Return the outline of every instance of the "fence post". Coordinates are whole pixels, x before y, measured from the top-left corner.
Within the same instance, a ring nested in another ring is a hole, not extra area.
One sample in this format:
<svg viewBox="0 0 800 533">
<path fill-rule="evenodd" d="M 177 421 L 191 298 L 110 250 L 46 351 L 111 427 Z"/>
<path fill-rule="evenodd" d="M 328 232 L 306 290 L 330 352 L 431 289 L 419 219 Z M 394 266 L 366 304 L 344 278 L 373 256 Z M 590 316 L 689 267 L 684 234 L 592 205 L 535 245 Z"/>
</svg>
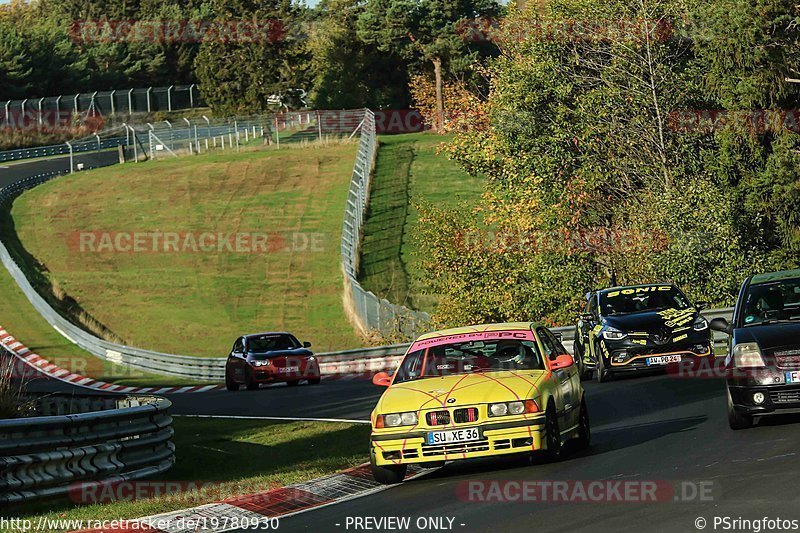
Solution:
<svg viewBox="0 0 800 533">
<path fill-rule="evenodd" d="M 171 92 L 174 86 L 175 85 L 172 85 L 167 88 L 167 95 L 168 111 L 170 112 L 172 111 L 172 107 Z"/>
<path fill-rule="evenodd" d="M 109 96 L 110 100 L 110 103 L 111 115 L 115 115 L 115 96 L 116 90 L 112 90 Z"/>
<path fill-rule="evenodd" d="M 96 140 L 97 138 L 98 146 L 98 150 L 102 149 L 101 148 L 101 139 L 99 134 L 95 134 Z"/>
<path fill-rule="evenodd" d="M 132 108 L 132 96 L 134 89 L 130 89 L 128 92 L 128 98 L 129 114 L 131 114 L 133 113 Z"/>
<path fill-rule="evenodd" d="M 43 113 L 42 107 L 43 101 L 45 98 L 43 97 L 39 99 L 38 104 L 38 125 L 40 130 L 43 124 L 42 111 Z"/>
<path fill-rule="evenodd" d="M 134 150 L 135 162 L 139 163 L 138 162 L 138 148 L 137 146 L 138 142 L 138 138 L 137 138 L 135 129 L 133 127 L 129 126 L 131 132 L 133 136 L 133 142 Z"/>
<path fill-rule="evenodd" d="M 174 151 L 174 140 L 173 129 L 172 124 L 167 120 L 162 121 L 164 122 L 169 126 L 170 130 L 170 149 Z"/>
<path fill-rule="evenodd" d="M 192 83 L 189 87 L 189 94 L 190 108 L 194 108 L 194 102 L 193 91 L 196 85 Z"/>
<path fill-rule="evenodd" d="M 79 101 L 80 93 L 79 93 L 75 95 L 74 100 L 74 107 L 73 111 L 74 113 L 78 113 L 79 111 Z"/>
<path fill-rule="evenodd" d="M 5 127 L 8 127 L 10 123 L 10 107 L 11 101 L 9 100 L 10 101 L 6 101 L 4 108 L 4 123 Z"/>
<path fill-rule="evenodd" d="M 146 90 L 147 104 L 147 112 L 150 113 L 151 111 L 151 97 L 152 87 L 148 87 L 147 92 Z"/>
<path fill-rule="evenodd" d="M 279 124 L 277 115 L 275 115 L 275 124 L 276 138 L 277 148 L 281 148 L 280 147 Z"/>
<path fill-rule="evenodd" d="M 196 150 L 199 155 L 200 152 L 200 147 L 198 135 L 197 126 L 195 125 L 193 126 L 194 130 L 194 134 L 195 140 Z"/>
<path fill-rule="evenodd" d="M 207 125 L 207 137 L 211 137 L 210 122 L 210 120 L 204 114 L 202 117 L 205 121 Z M 216 140 L 215 142 L 215 147 L 216 145 Z"/>
<path fill-rule="evenodd" d="M 319 110 L 316 112 L 317 116 L 318 128 L 319 140 L 322 141 L 322 128 L 321 117 L 321 113 Z"/>
</svg>

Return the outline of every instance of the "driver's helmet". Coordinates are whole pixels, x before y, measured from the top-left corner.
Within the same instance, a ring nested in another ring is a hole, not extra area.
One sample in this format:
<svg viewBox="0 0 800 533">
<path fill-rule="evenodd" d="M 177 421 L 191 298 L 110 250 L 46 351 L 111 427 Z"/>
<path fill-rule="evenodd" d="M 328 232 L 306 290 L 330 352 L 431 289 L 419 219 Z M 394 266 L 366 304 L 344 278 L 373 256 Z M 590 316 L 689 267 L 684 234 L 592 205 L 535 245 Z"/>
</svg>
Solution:
<svg viewBox="0 0 800 533">
<path fill-rule="evenodd" d="M 531 353 L 530 347 L 525 346 L 520 340 L 505 339 L 498 342 L 496 348 L 495 352 L 492 357 L 494 359 L 501 364 L 523 364 L 525 360 Z"/>
</svg>

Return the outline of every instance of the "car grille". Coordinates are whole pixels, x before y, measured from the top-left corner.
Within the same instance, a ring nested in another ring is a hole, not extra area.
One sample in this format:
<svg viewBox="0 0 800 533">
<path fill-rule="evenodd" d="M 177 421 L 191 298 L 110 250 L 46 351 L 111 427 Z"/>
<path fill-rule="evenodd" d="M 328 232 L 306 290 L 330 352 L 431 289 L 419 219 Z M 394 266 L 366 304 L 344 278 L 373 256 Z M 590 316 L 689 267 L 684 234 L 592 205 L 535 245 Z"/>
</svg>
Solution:
<svg viewBox="0 0 800 533">
<path fill-rule="evenodd" d="M 770 398 L 772 402 L 777 404 L 790 403 L 800 403 L 800 389 L 796 390 L 782 391 L 770 391 Z"/>
<path fill-rule="evenodd" d="M 435 411 L 427 413 L 426 418 L 428 425 L 433 426 L 438 426 L 450 424 L 451 420 L 449 411 Z"/>
<path fill-rule="evenodd" d="M 456 409 L 453 414 L 453 417 L 456 423 L 463 423 L 476 422 L 478 419 L 478 409 L 474 407 L 466 408 Z"/>
<path fill-rule="evenodd" d="M 463 443 L 459 443 L 431 446 L 423 446 L 423 456 L 428 457 L 465 453 L 487 451 L 489 450 L 489 442 L 487 438 L 482 440 Z"/>
<path fill-rule="evenodd" d="M 781 348 L 767 352 L 768 357 L 770 355 L 774 356 L 776 364 L 781 368 L 796 368 L 800 367 L 800 349 L 796 348 Z"/>
</svg>

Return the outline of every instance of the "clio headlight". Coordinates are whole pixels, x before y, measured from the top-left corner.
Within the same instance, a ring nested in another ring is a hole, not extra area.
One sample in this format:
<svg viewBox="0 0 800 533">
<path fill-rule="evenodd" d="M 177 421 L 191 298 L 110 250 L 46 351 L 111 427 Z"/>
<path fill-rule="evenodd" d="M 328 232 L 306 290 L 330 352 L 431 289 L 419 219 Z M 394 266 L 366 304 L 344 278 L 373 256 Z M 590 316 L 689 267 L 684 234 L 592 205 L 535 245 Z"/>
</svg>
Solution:
<svg viewBox="0 0 800 533">
<path fill-rule="evenodd" d="M 703 331 L 709 328 L 709 324 L 708 322 L 704 317 L 700 316 L 694 321 L 693 328 L 696 331 Z"/>
<path fill-rule="evenodd" d="M 627 335 L 627 333 L 613 327 L 607 326 L 603 331 L 602 335 L 605 340 L 610 340 L 614 341 L 624 339 Z"/>
</svg>

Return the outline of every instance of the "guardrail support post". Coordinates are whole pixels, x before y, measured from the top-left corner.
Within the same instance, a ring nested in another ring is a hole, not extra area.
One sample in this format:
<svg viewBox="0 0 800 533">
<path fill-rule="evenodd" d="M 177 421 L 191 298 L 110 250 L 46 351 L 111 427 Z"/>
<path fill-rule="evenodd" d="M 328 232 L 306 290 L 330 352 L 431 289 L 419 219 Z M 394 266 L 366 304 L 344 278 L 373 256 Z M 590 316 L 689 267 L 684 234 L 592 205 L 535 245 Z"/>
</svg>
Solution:
<svg viewBox="0 0 800 533">
<path fill-rule="evenodd" d="M 74 173 L 74 161 L 73 148 L 72 144 L 68 141 L 66 143 L 69 149 L 70 172 L 70 173 Z"/>
</svg>

